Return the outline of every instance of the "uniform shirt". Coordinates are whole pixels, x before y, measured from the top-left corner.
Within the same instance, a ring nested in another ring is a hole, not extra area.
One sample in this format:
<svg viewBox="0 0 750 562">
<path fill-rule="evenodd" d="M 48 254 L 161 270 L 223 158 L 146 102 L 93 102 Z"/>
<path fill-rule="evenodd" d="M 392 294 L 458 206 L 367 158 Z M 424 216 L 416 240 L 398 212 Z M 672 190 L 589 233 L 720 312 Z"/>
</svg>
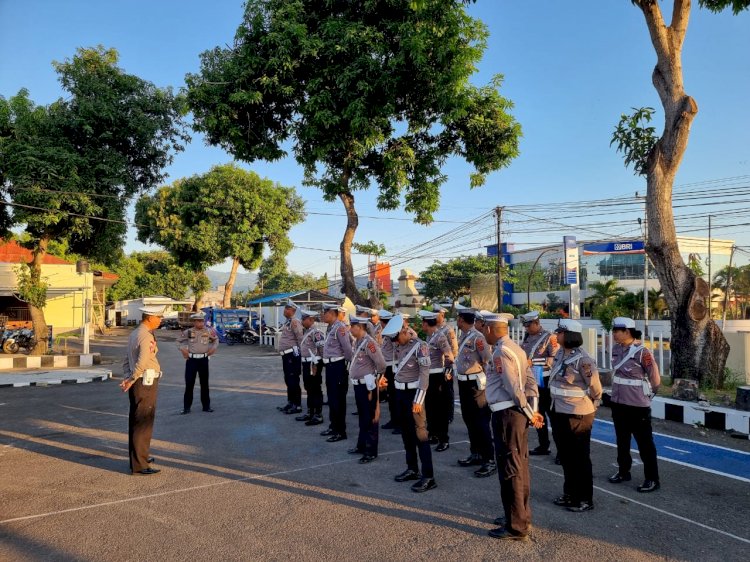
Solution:
<svg viewBox="0 0 750 562">
<path fill-rule="evenodd" d="M 337 320 L 328 326 L 324 341 L 323 356 L 325 358 L 344 357 L 347 361 L 351 360 L 352 354 L 352 347 L 350 335 L 348 328 L 344 322 Z"/>
<path fill-rule="evenodd" d="M 536 380 L 528 364 L 528 360 L 525 351 L 507 336 L 503 336 L 496 343 L 492 357 L 487 370 L 486 397 L 488 404 L 494 404 L 506 401 L 512 401 L 516 407 L 522 408 L 526 406 L 528 397 L 538 397 L 538 390 Z"/>
<path fill-rule="evenodd" d="M 423 404 L 429 384 L 430 356 L 428 346 L 424 341 L 415 337 L 404 345 L 394 344 L 394 358 L 395 362 L 394 366 L 395 380 L 401 383 L 409 383 L 418 381 L 418 389 L 414 399 L 414 403 Z"/>
<path fill-rule="evenodd" d="M 180 349 L 185 349 L 192 354 L 207 354 L 209 351 L 214 352 L 218 348 L 219 342 L 218 336 L 214 328 L 204 326 L 204 328 L 200 329 L 190 328 L 183 331 L 176 341 Z"/>
<path fill-rule="evenodd" d="M 366 330 L 369 335 L 375 340 L 378 345 L 380 345 L 382 338 L 381 334 L 382 330 L 382 326 L 379 322 L 375 326 L 371 321 L 366 324 Z"/>
<path fill-rule="evenodd" d="M 303 359 L 309 359 L 312 357 L 322 357 L 325 336 L 322 331 L 314 325 L 304 332 L 300 345 L 300 354 Z"/>
<path fill-rule="evenodd" d="M 380 339 L 381 349 L 388 365 L 392 365 L 394 354 L 393 356 L 394 345 L 393 341 L 388 337 L 382 337 L 381 335 Z M 412 328 L 408 327 L 407 330 L 411 338 L 418 338 L 418 336 Z M 381 326 L 380 332 L 382 332 L 382 324 Z"/>
<path fill-rule="evenodd" d="M 487 342 L 485 338 L 476 328 L 472 327 L 471 329 L 463 333 L 459 342 L 458 351 L 455 361 L 455 365 L 458 374 L 471 374 L 478 373 L 484 370 L 484 365 L 492 360 L 492 352 L 491 347 Z"/>
<path fill-rule="evenodd" d="M 660 385 L 660 374 L 652 354 L 649 350 L 643 348 L 614 371 L 614 376 L 626 379 L 641 381 L 648 378 L 654 394 Z M 652 399 L 644 393 L 642 385 L 633 386 L 616 383 L 613 379 L 611 400 L 616 403 L 641 407 L 649 407 Z M 635 341 L 632 345 L 626 346 L 614 343 L 612 351 L 612 365 L 617 366 L 628 354 L 632 346 L 636 345 Z"/>
<path fill-rule="evenodd" d="M 304 330 L 300 320 L 292 318 L 286 321 L 282 326 L 279 344 L 279 351 L 285 351 L 299 346 L 302 338 Z"/>
<path fill-rule="evenodd" d="M 349 374 L 351 379 L 362 379 L 366 375 L 370 374 L 374 375 L 385 372 L 386 363 L 381 350 L 372 336 L 367 334 L 359 340 L 355 340 L 355 350 L 352 357 L 349 369 Z"/>
<path fill-rule="evenodd" d="M 438 326 L 438 330 L 444 333 L 448 340 L 452 352 L 454 357 L 458 354 L 458 340 L 455 331 L 451 326 L 444 322 L 444 323 Z"/>
<path fill-rule="evenodd" d="M 454 361 L 454 356 L 448 338 L 443 330 L 437 329 L 432 335 L 427 337 L 427 341 L 431 363 L 431 369 L 443 368 L 446 364 L 451 365 Z"/>
<path fill-rule="evenodd" d="M 581 346 L 570 350 L 562 348 L 557 353 L 552 369 L 549 382 L 552 400 L 552 409 L 556 412 L 565 414 L 586 415 L 595 412 L 595 407 L 593 401 L 601 399 L 602 389 L 598 371 L 595 362 Z M 586 396 L 564 396 L 560 394 L 555 394 L 555 389 L 572 392 L 588 391 Z"/>
<path fill-rule="evenodd" d="M 156 356 L 158 349 L 154 335 L 142 322 L 129 336 L 126 358 L 123 364 L 123 371 L 125 376 L 135 379 L 141 378 L 145 370 L 150 369 L 160 372 L 160 366 Z"/>
<path fill-rule="evenodd" d="M 556 342 L 556 339 L 551 337 L 551 333 L 542 329 L 539 333 L 534 335 L 526 334 L 521 344 L 521 347 L 532 362 L 533 365 L 551 367 L 559 347 Z"/>
</svg>

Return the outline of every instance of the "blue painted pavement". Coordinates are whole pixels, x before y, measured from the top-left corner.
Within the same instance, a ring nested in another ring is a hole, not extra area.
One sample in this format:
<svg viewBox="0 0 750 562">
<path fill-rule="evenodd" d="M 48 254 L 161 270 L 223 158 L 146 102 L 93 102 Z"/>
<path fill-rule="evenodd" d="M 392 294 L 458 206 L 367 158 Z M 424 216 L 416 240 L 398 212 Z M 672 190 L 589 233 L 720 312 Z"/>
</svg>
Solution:
<svg viewBox="0 0 750 562">
<path fill-rule="evenodd" d="M 696 468 L 704 471 L 722 475 L 735 479 L 750 482 L 750 453 L 718 446 L 706 444 L 691 440 L 674 437 L 654 432 L 654 439 L 659 459 Z M 612 422 L 596 419 L 592 431 L 592 440 L 607 445 L 616 446 L 616 441 L 614 429 Z M 631 441 L 631 449 L 637 451 L 635 440 Z"/>
</svg>

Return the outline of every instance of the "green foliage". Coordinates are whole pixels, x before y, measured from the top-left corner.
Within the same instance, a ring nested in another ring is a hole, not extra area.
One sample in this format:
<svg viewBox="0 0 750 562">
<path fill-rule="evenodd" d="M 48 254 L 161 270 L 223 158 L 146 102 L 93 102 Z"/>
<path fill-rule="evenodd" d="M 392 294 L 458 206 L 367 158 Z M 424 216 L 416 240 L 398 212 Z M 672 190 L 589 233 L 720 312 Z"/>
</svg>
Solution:
<svg viewBox="0 0 750 562">
<path fill-rule="evenodd" d="M 379 244 L 374 241 L 369 241 L 366 243 L 353 243 L 352 245 L 353 249 L 360 253 L 375 256 L 376 258 L 386 254 L 386 249 L 383 244 Z"/>
<path fill-rule="evenodd" d="M 531 292 L 540 292 L 551 289 L 548 277 L 545 273 L 544 267 L 539 263 L 532 273 L 531 269 L 534 262 L 523 262 L 513 265 L 513 270 L 516 280 L 514 286 L 515 292 L 526 292 L 528 289 Z"/>
<path fill-rule="evenodd" d="M 16 296 L 21 300 L 28 303 L 36 308 L 43 309 L 46 303 L 48 284 L 45 278 L 41 278 L 34 275 L 33 271 L 25 264 L 20 264 L 15 270 L 17 281 L 17 291 Z"/>
<path fill-rule="evenodd" d="M 627 292 L 625 288 L 618 286 L 617 279 L 611 279 L 605 282 L 592 282 L 588 284 L 588 291 L 594 291 L 594 294 L 589 296 L 585 301 L 588 308 L 595 311 L 601 305 L 611 304 Z"/>
<path fill-rule="evenodd" d="M 210 288 L 210 281 L 203 272 L 197 273 L 188 268 L 178 265 L 169 253 L 162 251 L 153 251 L 149 252 L 135 252 L 124 258 L 113 267 L 113 272 L 119 276 L 119 280 L 108 291 L 107 300 L 125 300 L 157 295 L 170 297 L 179 300 L 184 300 L 190 290 L 194 295 L 200 292 L 204 292 Z"/>
<path fill-rule="evenodd" d="M 702 265 L 701 258 L 699 254 L 691 253 L 688 257 L 688 261 L 687 266 L 693 273 L 697 277 L 701 277 L 705 275 L 705 272 Z"/>
<path fill-rule="evenodd" d="M 559 310 L 564 309 L 565 303 L 563 300 L 554 293 L 548 293 L 546 296 L 546 302 L 547 312 L 553 316 L 551 317 L 558 317 L 560 316 L 558 312 Z"/>
<path fill-rule="evenodd" d="M 263 261 L 260 269 L 259 276 L 263 281 L 263 293 L 268 294 L 283 292 L 289 292 L 299 290 L 316 290 L 321 291 L 328 288 L 328 278 L 326 274 L 321 277 L 316 277 L 310 273 L 299 274 L 288 271 L 286 259 L 281 255 L 272 255 Z"/>
<path fill-rule="evenodd" d="M 743 265 L 745 266 L 731 267 L 731 273 L 728 266 L 721 269 L 714 275 L 713 282 L 714 287 L 726 293 L 728 290 L 729 296 L 729 300 L 727 314 L 728 318 L 738 318 L 743 319 L 747 317 L 747 308 L 750 301 L 750 265 Z"/>
<path fill-rule="evenodd" d="M 452 259 L 447 262 L 436 261 L 420 273 L 420 280 L 423 284 L 422 294 L 428 298 L 434 300 L 448 297 L 455 301 L 460 297 L 471 294 L 471 279 L 477 275 L 484 274 L 496 274 L 497 258 L 480 254 L 475 256 L 469 256 Z M 508 280 L 513 272 L 506 267 L 503 271 L 503 279 Z"/>
<path fill-rule="evenodd" d="M 730 6 L 735 15 L 739 14 L 740 12 L 750 8 L 750 0 L 699 0 L 700 5 L 714 12 L 719 12 L 724 10 Z"/>
<path fill-rule="evenodd" d="M 623 314 L 622 310 L 616 305 L 612 303 L 601 303 L 594 308 L 593 316 L 601 322 L 603 327 L 609 332 L 612 328 L 614 318 L 624 315 Z"/>
<path fill-rule="evenodd" d="M 623 152 L 625 156 L 625 167 L 632 165 L 637 175 L 645 176 L 647 172 L 648 159 L 658 139 L 654 126 L 648 126 L 655 110 L 649 106 L 641 108 L 632 108 L 634 113 L 630 115 L 622 114 L 619 122 L 613 134 L 610 146 L 617 143 L 617 152 Z"/>
</svg>

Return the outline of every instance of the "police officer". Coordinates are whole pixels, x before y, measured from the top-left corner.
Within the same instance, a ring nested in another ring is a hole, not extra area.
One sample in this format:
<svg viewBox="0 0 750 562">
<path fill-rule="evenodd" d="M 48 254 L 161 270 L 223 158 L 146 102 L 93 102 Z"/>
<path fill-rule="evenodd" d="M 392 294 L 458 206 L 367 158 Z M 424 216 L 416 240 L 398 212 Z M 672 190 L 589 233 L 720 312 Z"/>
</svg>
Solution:
<svg viewBox="0 0 750 562">
<path fill-rule="evenodd" d="M 400 314 L 395 314 L 383 331 L 383 337 L 390 337 L 394 343 L 394 367 L 396 394 L 402 422 L 402 438 L 406 454 L 407 469 L 394 477 L 394 481 L 401 482 L 418 480 L 411 488 L 414 492 L 421 493 L 437 487 L 434 477 L 431 450 L 428 437 L 424 402 L 429 386 L 430 357 L 427 344 L 418 338 L 414 337 Z M 420 475 L 417 454 L 422 465 L 422 470 Z"/>
<path fill-rule="evenodd" d="M 279 344 L 279 352 L 282 357 L 282 364 L 285 382 L 287 389 L 287 405 L 278 408 L 282 413 L 293 414 L 302 412 L 301 403 L 301 390 L 300 386 L 301 364 L 300 345 L 303 335 L 303 328 L 301 322 L 295 316 L 298 306 L 290 300 L 285 305 L 283 313 L 286 320 L 282 326 Z"/>
<path fill-rule="evenodd" d="M 164 307 L 145 307 L 138 310 L 142 313 L 142 322 L 129 336 L 127 352 L 123 365 L 124 378 L 120 385 L 121 389 L 129 394 L 129 425 L 128 442 L 130 469 L 133 475 L 156 475 L 161 470 L 150 467 L 149 463 L 154 461 L 149 454 L 155 414 L 159 379 L 161 375 L 160 365 L 156 357 L 158 350 L 153 331 L 160 326 Z"/>
<path fill-rule="evenodd" d="M 304 421 L 305 425 L 312 426 L 323 423 L 322 409 L 323 405 L 322 383 L 324 334 L 317 328 L 315 323 L 318 316 L 318 312 L 307 310 L 300 310 L 302 324 L 304 331 L 300 346 L 303 383 L 307 394 L 308 413 L 294 417 L 298 421 Z"/>
<path fill-rule="evenodd" d="M 337 442 L 347 438 L 346 429 L 346 397 L 348 390 L 348 378 L 346 362 L 351 360 L 352 354 L 352 347 L 349 330 L 344 321 L 346 309 L 340 305 L 325 303 L 323 307 L 323 320 L 328 326 L 324 340 L 323 355 L 323 361 L 326 373 L 326 389 L 328 398 L 330 426 L 320 434 L 328 437 L 327 442 Z"/>
<path fill-rule="evenodd" d="M 439 304 L 433 305 L 433 310 L 437 315 L 436 319 L 438 329 L 447 337 L 454 358 L 458 351 L 458 340 L 455 332 L 445 320 L 447 309 Z"/>
<path fill-rule="evenodd" d="M 426 342 L 429 349 L 431 364 L 429 374 L 429 388 L 425 403 L 429 433 L 437 442 L 436 452 L 443 452 L 449 448 L 449 437 L 448 433 L 450 413 L 453 408 L 452 395 L 449 388 L 453 385 L 453 371 L 454 355 L 445 330 L 438 328 L 438 316 L 436 312 L 420 311 L 419 314 L 422 319 L 422 327 L 426 335 Z"/>
<path fill-rule="evenodd" d="M 483 315 L 485 324 L 483 332 L 488 342 L 495 346 L 492 359 L 488 366 L 486 396 L 492 415 L 492 426 L 504 515 L 494 521 L 500 526 L 487 533 L 494 538 L 527 541 L 531 525 L 530 494 L 530 479 L 528 459 L 528 424 L 541 427 L 544 418 L 537 411 L 538 397 L 536 381 L 529 365 L 526 352 L 508 337 L 508 321 L 513 315 L 501 314 Z"/>
<path fill-rule="evenodd" d="M 394 383 L 393 364 L 393 342 L 390 338 L 382 336 L 383 331 L 394 315 L 390 312 L 381 308 L 379 315 L 381 325 L 381 348 L 386 364 L 386 368 L 384 377 L 385 383 L 385 387 L 384 391 L 387 395 L 388 406 L 390 417 L 389 421 L 381 426 L 382 429 L 393 429 L 392 434 L 401 434 L 401 428 L 396 399 L 396 395 Z M 381 389 L 384 385 L 381 382 Z"/>
<path fill-rule="evenodd" d="M 378 382 L 381 374 L 385 371 L 386 363 L 381 350 L 375 339 L 366 331 L 370 319 L 366 317 L 350 317 L 351 333 L 354 338 L 354 348 L 349 369 L 349 376 L 354 389 L 359 419 L 359 434 L 356 447 L 349 450 L 349 454 L 361 454 L 360 463 L 365 464 L 371 462 L 377 458 L 378 450 L 378 428 L 380 413 L 378 394 Z"/>
<path fill-rule="evenodd" d="M 545 420 L 547 425 L 537 430 L 539 445 L 530 451 L 529 455 L 550 455 L 549 422 L 549 410 L 551 402 L 549 387 L 549 375 L 551 367 L 558 349 L 556 337 L 542 327 L 539 318 L 539 311 L 532 311 L 519 317 L 525 329 L 526 333 L 520 345 L 526 354 L 530 365 L 537 379 L 539 394 L 539 412 Z"/>
<path fill-rule="evenodd" d="M 582 512 L 593 509 L 593 480 L 590 453 L 590 439 L 596 407 L 602 395 L 602 388 L 595 362 L 582 347 L 582 324 L 575 320 L 561 319 L 556 332 L 560 347 L 554 361 L 549 380 L 551 397 L 552 427 L 564 473 L 563 495 L 554 500 L 555 504 L 574 512 Z"/>
<path fill-rule="evenodd" d="M 372 308 L 359 305 L 356 305 L 355 309 L 356 311 L 356 317 L 361 318 L 366 318 L 369 320 L 365 325 L 367 333 L 376 340 L 376 343 L 381 344 L 381 335 L 382 327 L 380 323 L 379 312 L 378 310 Z"/>
<path fill-rule="evenodd" d="M 612 352 L 613 377 L 611 401 L 611 408 L 617 442 L 617 452 L 618 472 L 608 479 L 615 484 L 631 480 L 630 470 L 632 463 L 630 452 L 631 436 L 635 438 L 644 467 L 645 481 L 636 490 L 645 493 L 652 492 L 660 488 L 656 450 L 653 438 L 651 420 L 651 401 L 660 384 L 660 374 L 651 352 L 635 340 L 640 338 L 633 319 L 624 317 L 614 318 L 612 332 L 615 343 Z"/>
<path fill-rule="evenodd" d="M 490 427 L 491 413 L 487 403 L 485 392 L 486 383 L 485 366 L 492 358 L 492 351 L 483 334 L 474 327 L 476 312 L 470 309 L 459 310 L 457 324 L 462 333 L 455 362 L 456 377 L 458 381 L 459 394 L 462 416 L 468 429 L 471 453 L 468 457 L 458 460 L 458 464 L 465 467 L 481 465 L 474 473 L 476 477 L 488 477 L 495 473 L 496 467 Z"/>
<path fill-rule="evenodd" d="M 183 356 L 186 360 L 185 371 L 185 388 L 183 409 L 180 413 L 184 415 L 190 413 L 193 400 L 193 391 L 197 374 L 199 378 L 201 390 L 201 403 L 204 412 L 214 412 L 210 405 L 209 384 L 209 357 L 216 353 L 219 343 L 218 335 L 213 327 L 205 327 L 205 314 L 201 312 L 196 312 L 189 317 L 193 322 L 193 327 L 183 331 L 177 340 L 177 344 Z"/>
</svg>

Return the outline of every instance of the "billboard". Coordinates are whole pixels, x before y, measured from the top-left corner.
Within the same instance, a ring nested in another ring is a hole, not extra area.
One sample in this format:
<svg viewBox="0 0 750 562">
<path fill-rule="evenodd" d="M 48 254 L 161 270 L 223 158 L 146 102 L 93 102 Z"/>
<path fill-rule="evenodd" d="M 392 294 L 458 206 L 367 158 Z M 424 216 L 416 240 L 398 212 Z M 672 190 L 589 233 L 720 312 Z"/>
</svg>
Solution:
<svg viewBox="0 0 750 562">
<path fill-rule="evenodd" d="M 579 262 L 578 247 L 575 236 L 565 236 L 563 242 L 564 242 L 565 258 L 565 284 L 570 285 L 576 285 L 578 282 L 578 272 Z"/>
<path fill-rule="evenodd" d="M 641 254 L 645 253 L 645 245 L 643 240 L 630 240 L 628 241 L 620 241 L 601 243 L 584 244 L 583 249 L 584 255 L 607 254 Z"/>
</svg>

